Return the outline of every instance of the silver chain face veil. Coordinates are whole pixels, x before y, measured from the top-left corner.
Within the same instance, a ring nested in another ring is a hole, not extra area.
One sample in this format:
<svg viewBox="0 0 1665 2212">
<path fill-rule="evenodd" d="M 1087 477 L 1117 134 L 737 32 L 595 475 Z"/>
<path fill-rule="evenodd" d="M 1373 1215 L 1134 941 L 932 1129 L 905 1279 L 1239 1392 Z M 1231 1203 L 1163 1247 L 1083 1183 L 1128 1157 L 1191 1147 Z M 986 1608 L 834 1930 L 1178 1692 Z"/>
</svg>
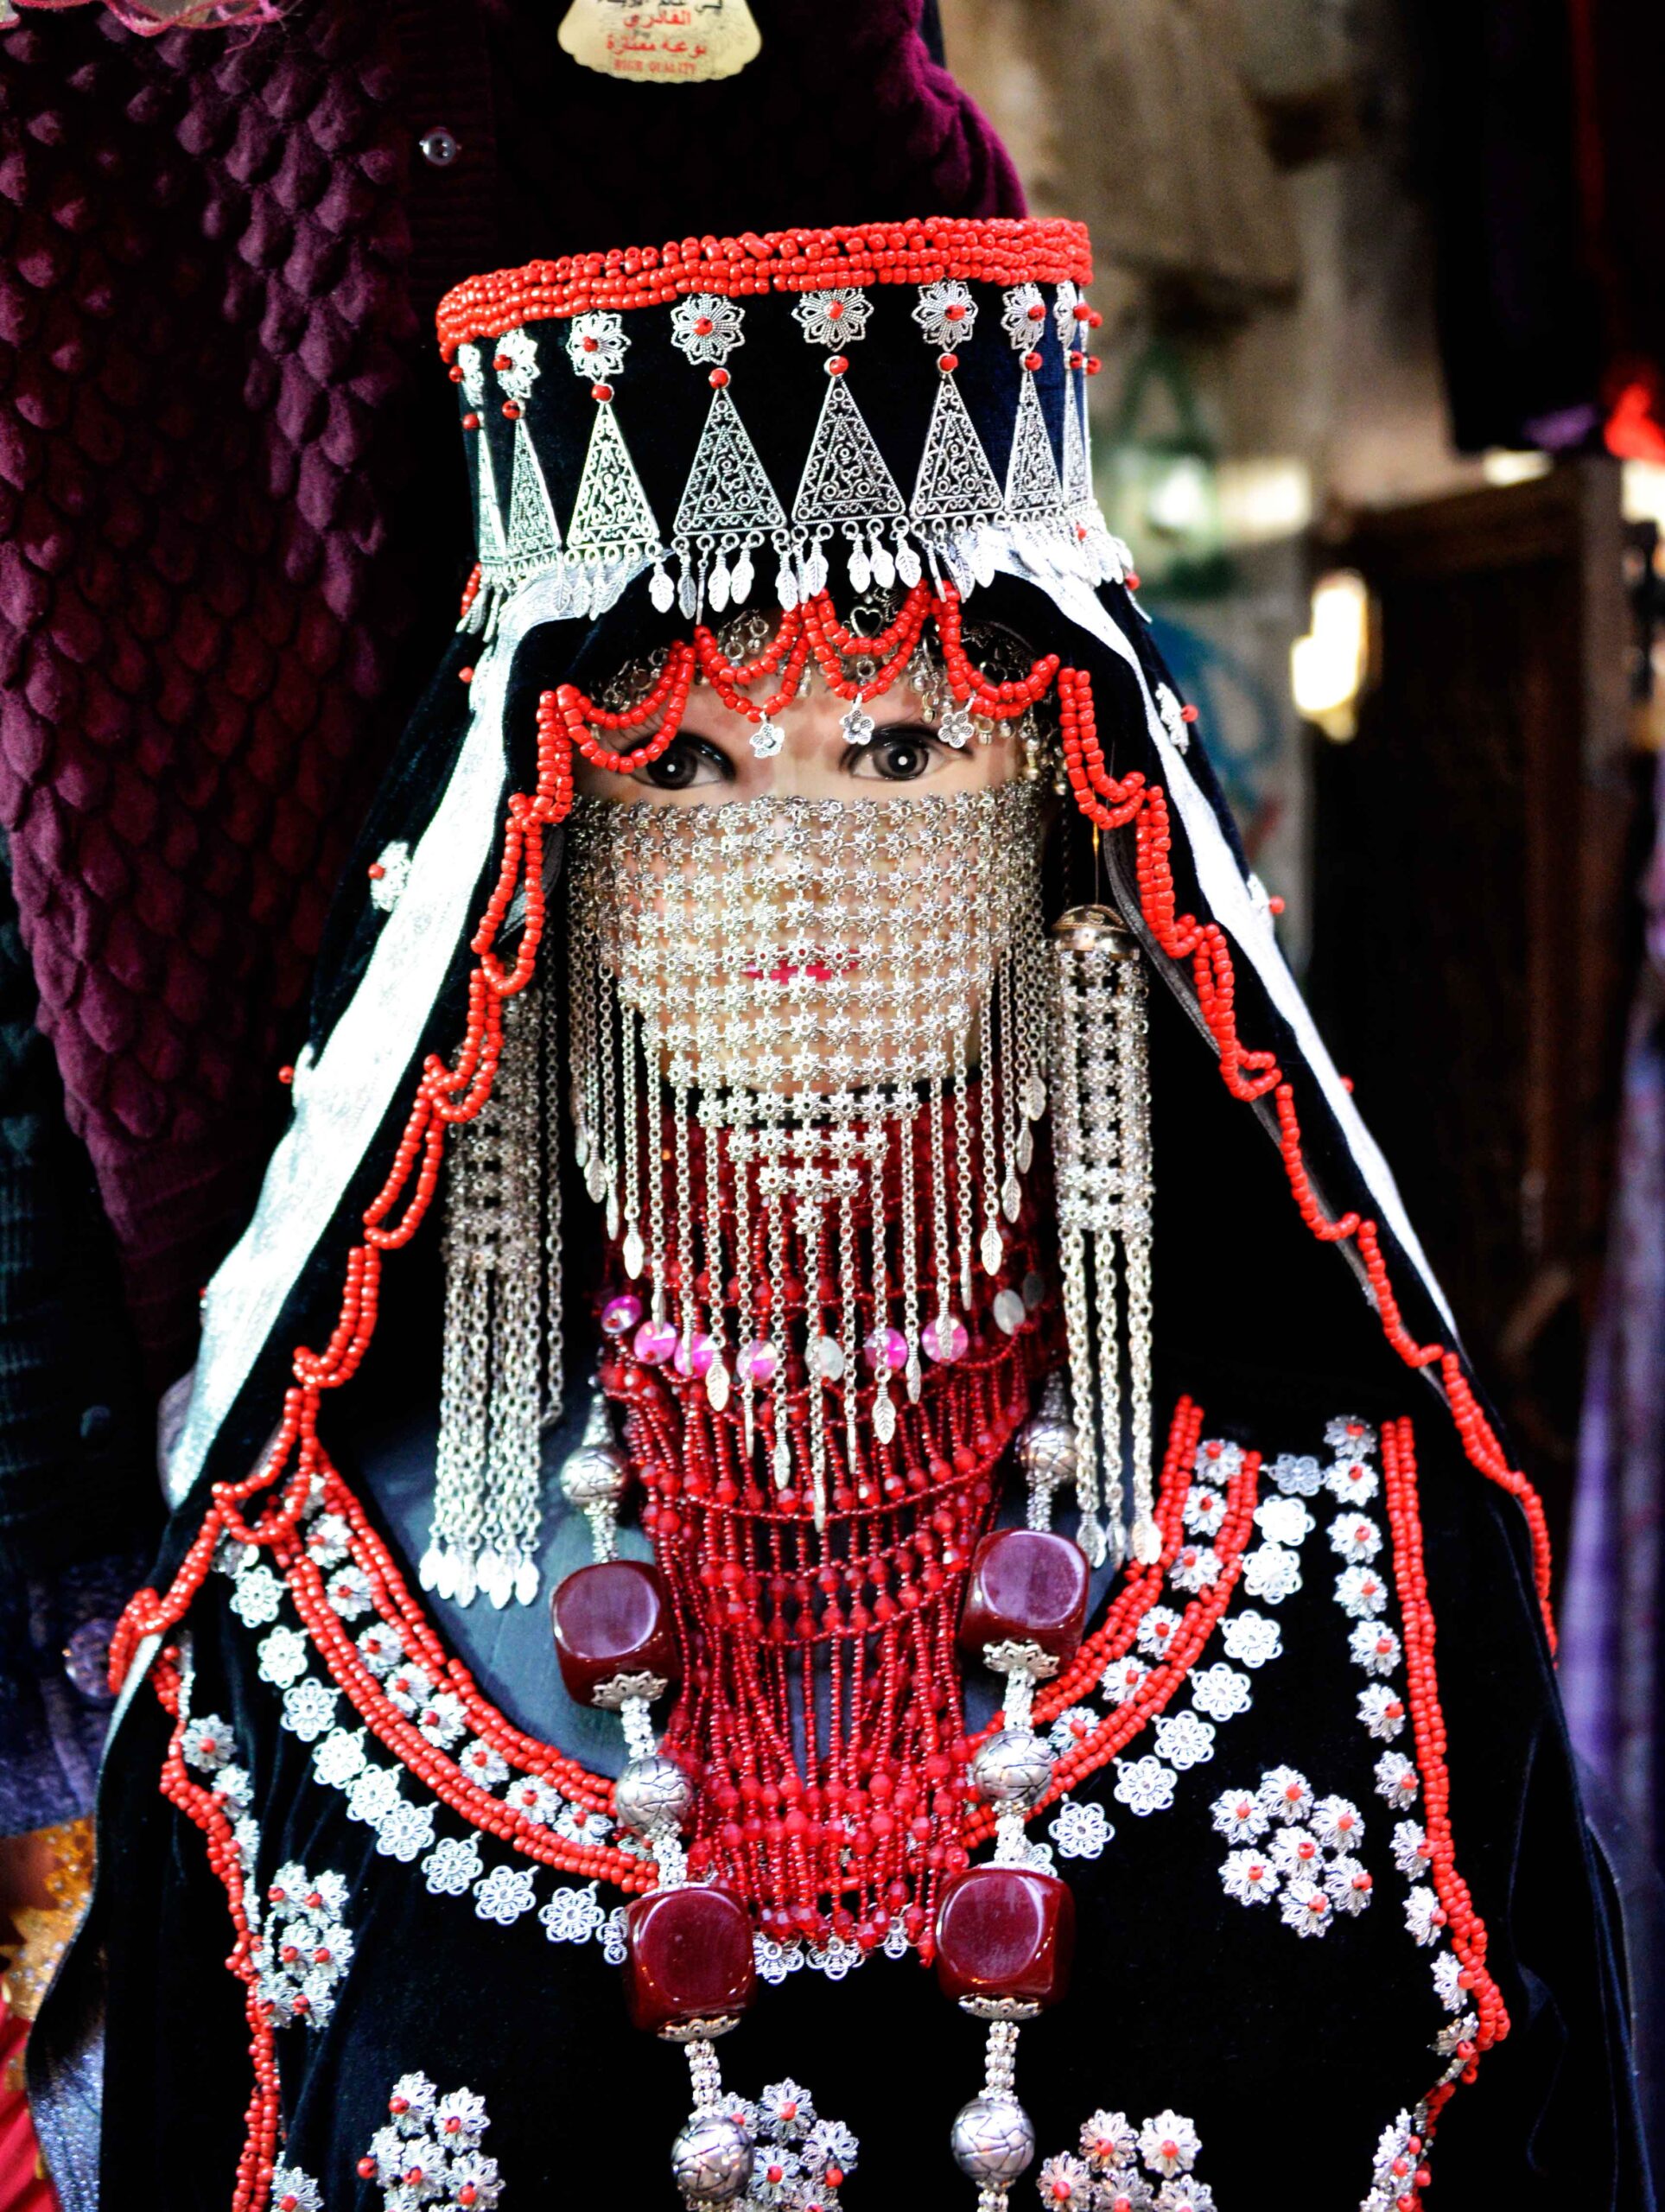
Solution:
<svg viewBox="0 0 1665 2212">
<path fill-rule="evenodd" d="M 1014 1016 L 1040 988 L 1038 863 L 1042 800 L 1036 785 L 1020 782 L 998 791 L 854 804 L 780 798 L 681 809 L 580 800 L 573 830 L 573 1112 L 581 1155 L 620 1230 L 625 1274 L 646 1296 L 637 1348 L 699 1372 L 718 1410 L 738 1387 L 750 1435 L 758 1395 L 809 1377 L 815 1512 L 825 1522 L 828 1428 L 836 1390 L 853 1420 L 861 1363 L 874 1374 L 874 1433 L 893 1434 L 895 1386 L 918 1399 L 924 1360 L 958 1357 L 979 1289 L 1001 1272 L 1002 1195 L 1015 1219 L 1020 1098 L 1037 1103 L 1040 1071 L 1025 1065 L 1034 1039 Z M 815 1268 L 827 1240 L 864 1279 L 792 1326 L 771 1283 L 777 1270 Z M 887 1221 L 884 1198 L 908 1148 L 918 1149 L 912 1224 Z M 774 1480 L 785 1489 L 792 1474 L 785 1430 L 775 1424 Z M 1013 1332 L 1024 1316 L 1021 1292 L 1006 1292 L 995 1319 Z M 700 1131 L 702 1193 L 691 1191 L 690 1141 Z M 665 1120 L 642 1104 L 664 1084 L 670 1099 Z"/>
</svg>

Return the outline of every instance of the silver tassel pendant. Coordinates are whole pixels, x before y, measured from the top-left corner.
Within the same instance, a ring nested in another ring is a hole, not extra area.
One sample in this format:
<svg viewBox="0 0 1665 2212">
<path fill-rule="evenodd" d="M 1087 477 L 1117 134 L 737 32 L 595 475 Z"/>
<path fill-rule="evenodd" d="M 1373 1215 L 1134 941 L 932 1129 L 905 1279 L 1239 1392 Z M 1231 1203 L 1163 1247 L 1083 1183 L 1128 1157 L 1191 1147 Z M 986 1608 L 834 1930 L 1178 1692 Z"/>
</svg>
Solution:
<svg viewBox="0 0 1665 2212">
<path fill-rule="evenodd" d="M 481 1592 L 499 1607 L 537 1599 L 542 1516 L 541 1433 L 559 1408 L 559 1242 L 553 1168 L 543 1141 L 546 1102 L 539 993 L 531 990 L 505 1003 L 502 1054 L 491 1095 L 474 1120 L 456 1131 L 448 1163 L 443 1252 L 446 1284 L 440 1423 L 433 1516 L 419 1576 L 424 1586 L 465 1606 Z"/>
<path fill-rule="evenodd" d="M 1160 1541 L 1153 1514 L 1152 1455 L 1151 1229 L 1153 1197 L 1146 966 L 1136 940 L 1112 909 L 1090 905 L 1068 910 L 1052 927 L 1054 973 L 1053 1106 L 1061 1265 L 1076 1438 L 1079 1541 L 1094 1565 L 1122 1548 L 1125 1492 L 1131 1490 L 1133 1557 L 1144 1565 L 1160 1556 Z"/>
</svg>

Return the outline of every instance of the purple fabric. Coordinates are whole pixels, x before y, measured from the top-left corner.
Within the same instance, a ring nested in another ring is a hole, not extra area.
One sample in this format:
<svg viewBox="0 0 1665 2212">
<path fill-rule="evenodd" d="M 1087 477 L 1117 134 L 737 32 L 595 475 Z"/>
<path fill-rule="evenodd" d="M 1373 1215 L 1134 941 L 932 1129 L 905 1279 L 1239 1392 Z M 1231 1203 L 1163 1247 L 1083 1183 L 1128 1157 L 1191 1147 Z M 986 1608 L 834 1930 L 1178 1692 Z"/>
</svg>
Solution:
<svg viewBox="0 0 1665 2212">
<path fill-rule="evenodd" d="M 1560 1687 L 1573 1742 L 1612 1791 L 1643 1851 L 1655 1855 L 1665 1830 L 1662 1764 L 1665 1752 L 1661 1638 L 1665 1516 L 1665 777 L 1661 777 L 1661 838 L 1650 868 L 1649 953 L 1631 1015 L 1624 1074 L 1614 1205 L 1602 1305 L 1592 1347 L 1580 1437 L 1579 1477 L 1566 1586 L 1561 1610 Z"/>
<path fill-rule="evenodd" d="M 764 11 L 764 54 L 731 83 L 679 89 L 613 84 L 562 56 L 543 0 L 298 0 L 273 27 L 137 37 L 97 9 L 36 16 L 0 37 L 0 821 L 10 831 L 16 897 L 73 1128 L 86 1142 L 124 1262 L 130 1305 L 158 1383 L 190 1360 L 197 1292 L 241 1222 L 283 1104 L 275 1072 L 294 1036 L 327 899 L 391 737 L 436 646 L 464 543 L 453 417 L 426 322 L 440 288 L 493 263 L 685 232 L 937 213 L 1019 213 L 1022 197 L 999 141 L 921 41 L 922 0 L 794 0 Z M 442 169 L 416 157 L 417 136 L 442 122 L 462 141 L 461 157 Z"/>
<path fill-rule="evenodd" d="M 0 814 L 10 833 L 14 889 L 73 1130 L 86 1141 L 126 1267 L 130 1306 L 162 1374 L 189 1358 L 193 1292 L 214 1263 L 268 1144 L 281 1037 L 302 1001 L 327 902 L 384 740 L 370 710 L 384 694 L 412 603 L 409 557 L 389 531 L 389 499 L 408 469 L 405 391 L 419 330 L 403 283 L 409 243 L 398 200 L 410 150 L 390 105 L 396 60 L 385 10 L 335 7 L 301 11 L 275 37 L 178 33 L 141 41 L 101 15 L 38 18 L 6 35 L 0 190 Z"/>
</svg>

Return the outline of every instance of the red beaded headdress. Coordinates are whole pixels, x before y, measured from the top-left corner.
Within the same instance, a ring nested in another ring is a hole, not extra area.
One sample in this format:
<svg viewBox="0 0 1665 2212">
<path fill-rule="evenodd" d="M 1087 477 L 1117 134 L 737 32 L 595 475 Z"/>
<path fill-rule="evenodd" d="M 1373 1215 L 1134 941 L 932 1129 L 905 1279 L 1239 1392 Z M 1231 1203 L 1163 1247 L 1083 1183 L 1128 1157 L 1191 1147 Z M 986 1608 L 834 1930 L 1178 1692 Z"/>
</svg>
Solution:
<svg viewBox="0 0 1665 2212">
<path fill-rule="evenodd" d="M 479 564 L 467 620 L 483 627 L 505 595 L 541 575 L 558 579 L 561 612 L 599 615 L 644 571 L 657 607 L 693 616 L 750 602 L 760 570 L 766 596 L 787 609 L 843 581 L 829 556 L 842 551 L 852 587 L 917 583 L 925 572 L 968 589 L 1001 569 L 1044 580 L 1121 581 L 1128 563 L 1093 504 L 1084 385 L 1096 316 L 1081 295 L 1091 266 L 1085 229 L 1061 219 L 935 219 L 681 243 L 567 259 L 468 281 L 442 302 L 438 325 L 473 448 Z"/>
</svg>

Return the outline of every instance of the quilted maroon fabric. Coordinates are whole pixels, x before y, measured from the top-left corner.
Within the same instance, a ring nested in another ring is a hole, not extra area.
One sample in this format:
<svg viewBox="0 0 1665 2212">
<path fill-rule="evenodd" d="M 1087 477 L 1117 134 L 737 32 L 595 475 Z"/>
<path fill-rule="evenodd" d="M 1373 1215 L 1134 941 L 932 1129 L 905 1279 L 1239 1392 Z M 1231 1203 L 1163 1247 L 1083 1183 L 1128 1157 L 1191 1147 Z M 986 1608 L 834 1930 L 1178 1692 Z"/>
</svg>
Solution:
<svg viewBox="0 0 1665 2212">
<path fill-rule="evenodd" d="M 15 890 L 73 1126 L 86 1142 L 128 1269 L 130 1298 L 147 1346 L 165 1367 L 189 1358 L 189 1294 L 215 1262 L 270 1137 L 279 1041 L 303 995 L 327 902 L 380 752 L 365 709 L 383 694 L 410 607 L 409 565 L 388 543 L 387 494 L 406 467 L 399 400 L 417 329 L 404 279 L 410 240 L 400 203 L 410 147 L 390 105 L 394 60 L 381 7 L 321 9 L 283 28 L 282 46 L 203 34 L 142 41 L 97 18 L 28 22 L 4 42 L 0 215 L 0 816 L 10 831 Z"/>
<path fill-rule="evenodd" d="M 461 573 L 461 480 L 450 399 L 425 322 L 442 288 L 493 262 L 675 233 L 937 213 L 1020 213 L 1021 195 L 999 141 L 920 42 L 923 0 L 778 0 L 759 62 L 730 83 L 677 90 L 611 83 L 560 55 L 549 0 L 296 0 L 274 27 L 137 37 L 97 7 L 32 16 L 0 37 L 0 822 L 9 830 L 16 902 L 73 1129 L 85 1140 L 123 1256 L 132 1312 L 158 1381 L 190 1360 L 196 1293 L 238 1227 L 284 1103 L 275 1069 L 292 1044 L 328 896 L 430 639 L 412 637 L 413 609 L 441 609 Z M 441 169 L 416 157 L 419 134 L 443 122 L 463 153 Z"/>
</svg>

